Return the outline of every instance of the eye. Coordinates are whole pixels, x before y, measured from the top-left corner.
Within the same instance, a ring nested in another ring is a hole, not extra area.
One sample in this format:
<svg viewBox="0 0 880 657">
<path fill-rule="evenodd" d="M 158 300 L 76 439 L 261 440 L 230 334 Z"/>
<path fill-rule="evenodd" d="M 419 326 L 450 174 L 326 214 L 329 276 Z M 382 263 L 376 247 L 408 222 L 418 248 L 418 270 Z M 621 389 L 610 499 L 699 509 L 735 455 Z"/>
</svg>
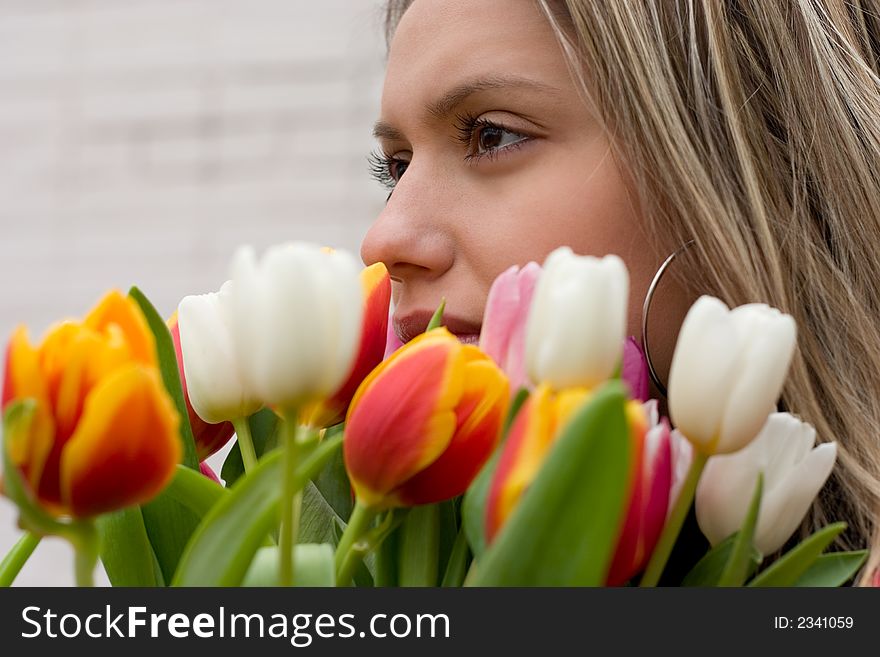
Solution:
<svg viewBox="0 0 880 657">
<path fill-rule="evenodd" d="M 375 151 L 368 156 L 370 175 L 386 189 L 392 190 L 403 175 L 410 164 L 409 160 L 404 158 L 411 155 L 407 153 L 396 153 L 390 156 L 381 151 Z"/>
<path fill-rule="evenodd" d="M 457 140 L 468 148 L 467 160 L 497 156 L 505 150 L 518 147 L 532 138 L 492 120 L 467 114 L 463 114 L 456 117 Z"/>
<path fill-rule="evenodd" d="M 496 125 L 488 124 L 478 129 L 477 144 L 477 153 L 482 155 L 490 151 L 504 148 L 523 141 L 529 138 Z"/>
</svg>

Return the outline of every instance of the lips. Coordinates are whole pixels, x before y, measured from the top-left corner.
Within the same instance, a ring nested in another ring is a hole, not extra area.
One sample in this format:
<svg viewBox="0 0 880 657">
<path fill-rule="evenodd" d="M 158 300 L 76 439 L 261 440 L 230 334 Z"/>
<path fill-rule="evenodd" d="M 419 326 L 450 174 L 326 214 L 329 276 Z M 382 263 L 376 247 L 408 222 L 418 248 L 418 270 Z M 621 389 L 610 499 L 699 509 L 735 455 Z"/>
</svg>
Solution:
<svg viewBox="0 0 880 657">
<path fill-rule="evenodd" d="M 424 332 L 433 315 L 433 311 L 423 310 L 425 311 L 415 311 L 399 316 L 396 312 L 393 318 L 393 327 L 396 335 L 405 344 Z M 479 341 L 481 325 L 455 316 L 444 313 L 443 320 L 443 325 L 463 343 L 476 345 Z"/>
</svg>

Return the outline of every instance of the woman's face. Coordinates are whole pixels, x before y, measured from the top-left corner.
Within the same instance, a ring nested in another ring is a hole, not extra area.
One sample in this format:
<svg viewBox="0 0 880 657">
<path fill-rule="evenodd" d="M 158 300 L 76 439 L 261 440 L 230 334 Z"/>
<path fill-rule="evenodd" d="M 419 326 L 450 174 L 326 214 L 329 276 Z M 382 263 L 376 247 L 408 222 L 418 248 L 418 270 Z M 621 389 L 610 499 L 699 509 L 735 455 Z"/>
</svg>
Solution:
<svg viewBox="0 0 880 657">
<path fill-rule="evenodd" d="M 619 254 L 628 265 L 631 281 L 629 334 L 641 336 L 641 306 L 650 280 L 665 255 L 649 249 L 639 209 L 626 176 L 610 152 L 609 138 L 580 97 L 554 33 L 535 1 L 527 0 L 416 0 L 403 16 L 391 44 L 376 136 L 381 145 L 373 160 L 375 175 L 392 190 L 386 206 L 367 234 L 360 250 L 366 264 L 383 261 L 393 278 L 394 327 L 404 342 L 422 332 L 442 297 L 446 297 L 446 326 L 465 341 L 476 341 L 488 292 L 495 277 L 511 265 L 540 262 L 557 246 L 568 245 L 579 254 Z M 674 334 L 684 311 L 682 304 L 668 302 L 680 295 L 664 283 L 651 310 L 651 352 L 662 373 L 667 369 Z"/>
</svg>

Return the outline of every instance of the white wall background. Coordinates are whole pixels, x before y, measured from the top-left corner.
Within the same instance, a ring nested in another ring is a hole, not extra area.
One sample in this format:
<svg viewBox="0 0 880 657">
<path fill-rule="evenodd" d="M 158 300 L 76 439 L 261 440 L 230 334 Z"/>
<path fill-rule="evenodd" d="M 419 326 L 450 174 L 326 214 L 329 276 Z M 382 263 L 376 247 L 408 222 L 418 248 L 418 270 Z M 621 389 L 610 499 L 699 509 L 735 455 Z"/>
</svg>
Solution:
<svg viewBox="0 0 880 657">
<path fill-rule="evenodd" d="M 228 261 L 236 245 L 249 242 L 260 248 L 287 239 L 305 239 L 357 251 L 361 238 L 385 200 L 381 189 L 367 177 L 366 156 L 373 147 L 370 128 L 378 113 L 384 53 L 379 0 L 1 0 L 0 5 L 0 334 L 4 343 L 15 325 L 26 322 L 35 338 L 60 317 L 82 315 L 108 288 L 138 285 L 167 316 L 183 295 L 217 289 L 226 277 Z M 72 552 L 60 541 L 45 540 L 20 575 L 19 585 L 71 585 Z M 0 558 L 19 537 L 13 505 L 0 497 Z"/>
</svg>

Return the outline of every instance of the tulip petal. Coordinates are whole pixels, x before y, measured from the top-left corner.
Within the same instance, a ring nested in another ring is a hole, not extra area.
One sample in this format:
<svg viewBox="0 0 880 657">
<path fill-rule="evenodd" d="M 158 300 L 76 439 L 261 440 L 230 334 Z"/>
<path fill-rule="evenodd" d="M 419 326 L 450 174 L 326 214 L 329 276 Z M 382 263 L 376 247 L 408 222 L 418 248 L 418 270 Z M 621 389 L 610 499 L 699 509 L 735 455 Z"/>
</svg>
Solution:
<svg viewBox="0 0 880 657">
<path fill-rule="evenodd" d="M 83 325 L 101 334 L 106 334 L 110 331 L 117 330 L 121 331 L 125 343 L 132 359 L 146 365 L 157 365 L 157 358 L 155 340 L 143 315 L 134 300 L 114 290 L 105 295 L 99 303 L 89 313 L 84 320 Z"/>
<path fill-rule="evenodd" d="M 178 417 L 156 373 L 136 364 L 121 369 L 106 378 L 89 395 L 78 427 L 64 449 L 61 459 L 61 489 L 64 506 L 76 517 L 90 516 L 148 501 L 170 481 L 182 450 L 178 433 Z"/>
<path fill-rule="evenodd" d="M 213 424 L 205 422 L 197 413 L 193 407 L 189 394 L 185 372 L 178 320 L 178 313 L 176 310 L 168 322 L 176 357 L 181 385 L 189 423 L 196 446 L 198 459 L 202 462 L 227 444 L 234 434 L 234 428 L 231 422 L 224 422 Z M 237 368 L 237 359 L 231 366 Z"/>
<path fill-rule="evenodd" d="M 240 362 L 230 328 L 232 320 L 229 307 L 233 286 L 228 282 L 216 293 L 188 296 L 181 300 L 178 310 L 178 329 L 183 360 L 183 373 L 188 397 L 196 414 L 206 423 L 215 424 L 248 416 L 260 408 L 261 404 L 252 391 L 247 388 L 239 368 Z"/>
<path fill-rule="evenodd" d="M 815 431 L 812 426 L 787 413 L 772 413 L 759 433 L 746 447 L 735 453 L 714 456 L 709 459 L 699 483 L 696 496 L 696 514 L 700 528 L 713 545 L 738 530 L 745 516 L 758 471 L 764 472 L 764 488 L 755 536 L 755 544 L 764 555 L 776 551 L 789 538 L 803 518 L 816 495 L 829 476 L 836 457 L 836 447 L 834 443 L 820 445 L 814 449 Z"/>
<path fill-rule="evenodd" d="M 781 548 L 796 530 L 809 510 L 814 500 L 830 475 L 836 460 L 836 443 L 823 443 L 813 449 L 774 486 L 765 495 L 762 501 L 755 538 L 755 545 L 762 554 L 770 554 Z"/>
<path fill-rule="evenodd" d="M 356 392 L 347 416 L 344 454 L 346 466 L 359 499 L 368 506 L 383 502 L 389 492 L 434 461 L 448 447 L 457 423 L 455 409 L 464 389 L 464 366 L 465 354 L 462 346 L 446 329 L 440 328 L 417 337 L 379 366 L 366 378 Z"/>
<path fill-rule="evenodd" d="M 351 255 L 344 252 L 327 253 L 311 244 L 288 243 L 269 248 L 260 263 L 251 248 L 239 249 L 233 261 L 233 333 L 247 383 L 266 404 L 288 408 L 297 408 L 330 395 L 343 383 L 353 364 L 361 331 L 363 304 L 356 263 Z"/>
<path fill-rule="evenodd" d="M 533 381 L 549 381 L 557 388 L 579 386 L 594 387 L 609 377 L 620 360 L 625 332 L 628 297 L 628 273 L 620 257 L 611 255 L 600 259 L 587 256 L 575 257 L 566 246 L 551 253 L 546 262 L 535 292 L 535 300 L 530 314 L 526 340 L 529 373 Z"/>
<path fill-rule="evenodd" d="M 31 398 L 39 400 L 48 400 L 47 383 L 40 368 L 39 353 L 37 349 L 31 345 L 25 327 L 20 325 L 14 332 L 7 346 L 2 395 L 0 403 L 0 409 L 5 409 L 9 402 L 15 399 L 22 399 Z"/>
<path fill-rule="evenodd" d="M 739 375 L 735 377 L 735 383 L 728 396 L 720 429 L 720 439 L 716 448 L 719 453 L 734 452 L 741 448 L 757 435 L 770 413 L 774 410 L 786 377 L 795 346 L 796 336 L 796 326 L 793 318 L 762 304 L 750 304 L 733 309 L 730 314 L 731 320 L 736 323 L 738 332 L 745 337 L 745 347 L 740 355 Z"/>
<path fill-rule="evenodd" d="M 475 346 L 465 346 L 464 351 L 472 358 L 465 367 L 464 380 L 464 390 L 456 408 L 456 427 L 453 438 L 443 453 L 433 462 L 404 483 L 395 491 L 395 495 L 403 504 L 412 505 L 433 503 L 462 495 L 491 454 L 498 442 L 509 396 L 509 388 L 507 380 L 495 364 L 481 354 Z"/>
<path fill-rule="evenodd" d="M 680 330 L 669 374 L 668 395 L 670 416 L 677 429 L 701 451 L 712 452 L 718 440 L 719 420 L 727 402 L 737 369 L 742 338 L 728 318 L 728 308 L 724 303 L 713 297 L 703 296 L 696 301 L 689 311 Z"/>
<path fill-rule="evenodd" d="M 348 377 L 338 390 L 328 399 L 306 409 L 303 414 L 303 422 L 314 427 L 327 427 L 341 422 L 344 418 L 350 402 L 356 390 L 365 377 L 382 361 L 385 351 L 389 317 L 388 313 L 391 295 L 391 282 L 387 269 L 383 263 L 377 263 L 362 270 L 361 276 L 364 298 L 363 324 L 357 356 Z"/>
</svg>

